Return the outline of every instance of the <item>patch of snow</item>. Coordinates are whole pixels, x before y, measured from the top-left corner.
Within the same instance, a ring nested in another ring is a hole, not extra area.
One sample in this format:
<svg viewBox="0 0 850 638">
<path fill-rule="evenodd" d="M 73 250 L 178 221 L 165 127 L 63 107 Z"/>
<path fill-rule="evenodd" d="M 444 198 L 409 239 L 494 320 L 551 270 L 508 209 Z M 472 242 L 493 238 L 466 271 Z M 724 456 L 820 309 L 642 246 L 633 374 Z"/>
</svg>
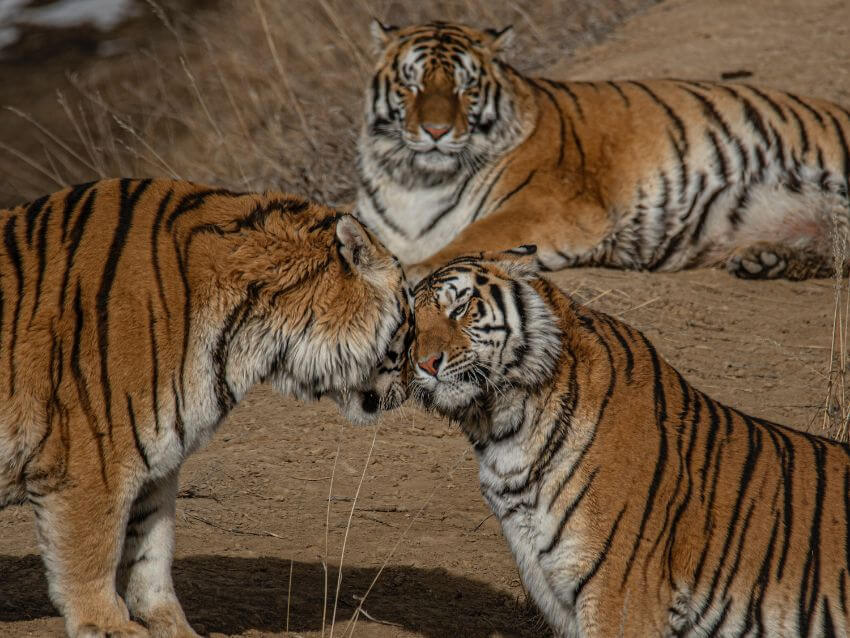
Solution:
<svg viewBox="0 0 850 638">
<path fill-rule="evenodd" d="M 23 7 L 31 0 L 0 0 L 0 27 L 6 26 L 12 22 L 14 17 L 22 7 Z"/>
<path fill-rule="evenodd" d="M 19 37 L 19 30 L 13 26 L 0 26 L 0 50 L 16 42 Z"/>
<path fill-rule="evenodd" d="M 15 18 L 21 9 L 26 5 L 29 0 L 0 0 L 0 49 L 15 43 L 19 37 L 19 30 L 14 26 Z"/>
<path fill-rule="evenodd" d="M 108 32 L 129 18 L 139 14 L 138 0 L 57 0 L 38 7 L 31 7 L 32 0 L 0 0 L 0 59 L 3 59 L 2 50 L 16 43 L 22 36 L 21 26 L 37 26 L 60 29 L 91 25 L 103 32 Z M 115 54 L 118 49 L 107 46 L 105 55 Z"/>
<path fill-rule="evenodd" d="M 55 28 L 68 28 L 90 24 L 102 31 L 109 31 L 126 19 L 136 14 L 138 7 L 135 6 L 135 0 L 59 0 L 39 7 L 19 9 L 15 18 L 15 23 Z M 0 0 L 0 22 L 2 22 L 2 13 L 3 4 L 9 4 L 13 11 L 21 5 L 20 0 Z"/>
</svg>

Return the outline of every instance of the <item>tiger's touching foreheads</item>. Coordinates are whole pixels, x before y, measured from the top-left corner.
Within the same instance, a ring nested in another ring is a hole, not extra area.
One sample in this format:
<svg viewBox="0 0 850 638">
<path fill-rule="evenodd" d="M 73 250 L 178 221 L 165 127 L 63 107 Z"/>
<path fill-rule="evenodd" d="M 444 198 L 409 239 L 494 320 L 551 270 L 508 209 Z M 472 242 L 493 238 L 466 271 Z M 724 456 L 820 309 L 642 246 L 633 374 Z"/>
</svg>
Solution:
<svg viewBox="0 0 850 638">
<path fill-rule="evenodd" d="M 405 283 L 403 291 L 404 295 L 396 300 L 400 319 L 382 358 L 366 380 L 359 388 L 333 397 L 339 405 L 342 413 L 349 421 L 358 424 L 367 424 L 374 420 L 379 412 L 397 408 L 405 401 L 408 395 L 411 368 L 408 357 L 415 334 L 412 289 Z"/>
<path fill-rule="evenodd" d="M 183 460 L 211 437 L 217 426 L 250 387 L 261 381 L 306 400 L 330 394 L 348 416 L 360 421 L 405 399 L 403 367 L 412 324 L 407 287 L 399 262 L 352 217 L 283 193 L 241 194 L 180 181 L 120 179 L 80 185 L 0 213 L 0 394 L 0 506 L 27 501 L 33 506 L 52 599 L 65 618 L 68 635 L 76 637 L 193 636 L 174 593 L 170 576 L 177 476 Z"/>
<path fill-rule="evenodd" d="M 850 572 L 850 447 L 744 414 L 717 402 L 690 385 L 638 331 L 612 317 L 583 307 L 535 273 L 529 249 L 458 258 L 419 283 L 415 292 L 416 334 L 410 360 L 416 366 L 411 391 L 424 405 L 458 422 L 476 448 L 482 494 L 499 520 L 526 587 L 558 636 L 585 637 L 846 636 L 850 630 L 848 579 Z"/>
<path fill-rule="evenodd" d="M 365 97 L 365 118 L 358 144 L 359 187 L 356 212 L 395 254 L 401 255 L 413 279 L 459 255 L 479 251 L 503 250 L 524 243 L 538 244 L 537 260 L 544 270 L 586 265 L 665 271 L 724 264 L 731 273 L 748 278 L 786 277 L 796 279 L 832 274 L 834 237 L 844 242 L 850 210 L 850 111 L 836 104 L 742 84 L 679 80 L 564 82 L 523 76 L 499 57 L 512 31 L 480 31 L 450 23 L 437 22 L 401 28 L 372 25 L 380 55 Z"/>
</svg>

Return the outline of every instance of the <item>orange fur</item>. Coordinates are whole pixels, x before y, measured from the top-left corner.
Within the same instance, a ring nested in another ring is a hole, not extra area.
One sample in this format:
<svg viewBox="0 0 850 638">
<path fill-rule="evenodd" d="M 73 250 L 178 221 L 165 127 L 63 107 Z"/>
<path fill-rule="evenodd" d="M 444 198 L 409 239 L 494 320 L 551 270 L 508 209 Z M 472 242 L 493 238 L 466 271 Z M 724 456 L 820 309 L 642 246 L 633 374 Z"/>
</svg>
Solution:
<svg viewBox="0 0 850 638">
<path fill-rule="evenodd" d="M 456 259 L 421 282 L 415 293 L 417 332 L 411 359 L 417 367 L 412 392 L 425 405 L 458 422 L 473 444 L 479 460 L 481 492 L 500 522 L 528 590 L 559 637 L 750 635 L 781 636 L 844 636 L 850 629 L 847 582 L 850 571 L 850 447 L 744 414 L 717 402 L 689 384 L 638 331 L 612 317 L 581 306 L 523 264 L 531 256 L 488 254 Z"/>
<path fill-rule="evenodd" d="M 170 575 L 177 476 L 183 460 L 211 437 L 219 423 L 252 385 L 264 381 L 307 400 L 326 394 L 336 398 L 345 410 L 375 383 L 377 366 L 391 342 L 409 327 L 404 279 L 399 263 L 350 216 L 282 193 L 244 194 L 171 180 L 108 180 L 74 187 L 0 214 L 0 394 L 0 505 L 27 501 L 33 506 L 52 599 L 64 616 L 69 636 L 194 636 L 174 595 Z"/>
<path fill-rule="evenodd" d="M 740 277 L 804 277 L 828 275 L 832 268 L 831 233 L 845 230 L 850 209 L 847 185 L 850 169 L 850 113 L 839 105 L 748 85 L 682 80 L 563 82 L 523 76 L 501 59 L 499 37 L 459 25 L 440 22 L 379 31 L 381 54 L 367 94 L 366 121 L 360 138 L 358 163 L 361 179 L 357 212 L 418 278 L 451 258 L 473 251 L 506 249 L 521 243 L 536 243 L 540 265 L 547 270 L 584 265 L 667 271 L 722 263 Z M 777 247 L 778 267 L 766 252 L 765 241 Z M 438 140 L 427 131 L 440 131 Z"/>
</svg>

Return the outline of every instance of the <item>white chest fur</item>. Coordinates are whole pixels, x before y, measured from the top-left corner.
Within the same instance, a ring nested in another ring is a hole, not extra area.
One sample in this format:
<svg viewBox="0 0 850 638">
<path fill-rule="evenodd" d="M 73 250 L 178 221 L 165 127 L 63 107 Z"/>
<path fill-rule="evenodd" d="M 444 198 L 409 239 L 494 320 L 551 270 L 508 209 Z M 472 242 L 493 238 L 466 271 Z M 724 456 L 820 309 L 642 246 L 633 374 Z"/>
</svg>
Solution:
<svg viewBox="0 0 850 638">
<path fill-rule="evenodd" d="M 578 636 L 576 614 L 573 606 L 575 574 L 580 571 L 580 556 L 579 545 L 580 539 L 573 535 L 562 539 L 556 553 L 540 553 L 548 544 L 552 529 L 557 525 L 558 518 L 548 511 L 542 499 L 528 495 L 530 501 L 527 505 L 518 503 L 516 497 L 499 497 L 491 486 L 486 486 L 482 480 L 482 492 L 501 520 L 502 530 L 513 555 L 526 589 L 557 635 L 568 636 Z M 491 475 L 482 465 L 482 479 L 484 474 Z M 535 507 L 533 500 L 539 501 Z"/>
<path fill-rule="evenodd" d="M 525 430 L 536 418 L 530 406 L 524 410 L 516 402 L 513 407 L 498 412 L 497 420 L 504 423 L 493 423 L 492 433 L 504 435 L 504 440 L 490 443 L 479 452 L 479 475 L 482 494 L 501 523 L 503 533 L 513 554 L 525 586 L 551 626 L 564 636 L 578 636 L 577 621 L 573 605 L 575 585 L 587 568 L 587 557 L 582 549 L 581 526 L 578 520 L 562 531 L 556 548 L 552 551 L 547 551 L 560 527 L 562 510 L 558 506 L 550 508 L 549 490 L 542 484 L 547 481 L 529 482 L 529 474 L 540 451 L 538 438 Z"/>
<path fill-rule="evenodd" d="M 483 186 L 490 171 L 486 170 L 471 176 L 463 176 L 436 186 L 412 188 L 399 184 L 386 175 L 381 175 L 373 181 L 374 190 L 370 192 L 362 187 L 358 193 L 357 214 L 379 237 L 384 244 L 406 264 L 417 263 L 433 255 L 449 243 L 475 219 L 486 216 L 488 212 L 487 191 Z"/>
</svg>

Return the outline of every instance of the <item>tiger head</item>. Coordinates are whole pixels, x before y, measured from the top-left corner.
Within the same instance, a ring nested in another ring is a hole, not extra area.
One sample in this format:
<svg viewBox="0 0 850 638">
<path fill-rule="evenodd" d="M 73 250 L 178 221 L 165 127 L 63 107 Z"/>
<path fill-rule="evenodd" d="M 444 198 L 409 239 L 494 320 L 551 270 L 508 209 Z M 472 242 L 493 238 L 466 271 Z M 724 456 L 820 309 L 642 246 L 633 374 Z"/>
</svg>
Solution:
<svg viewBox="0 0 850 638">
<path fill-rule="evenodd" d="M 380 412 L 397 408 L 407 399 L 411 367 L 408 358 L 415 332 L 412 291 L 404 284 L 404 296 L 399 298 L 397 305 L 400 318 L 396 329 L 391 338 L 385 353 L 361 387 L 350 392 L 336 393 L 333 397 L 338 404 L 343 415 L 350 421 L 357 424 L 366 424 L 372 421 Z"/>
<path fill-rule="evenodd" d="M 252 214 L 204 233 L 207 241 L 214 243 L 206 248 L 220 274 L 215 280 L 216 290 L 198 292 L 205 298 L 244 299 L 226 319 L 229 348 L 234 358 L 245 361 L 244 370 L 261 370 L 259 381 L 267 382 L 280 391 L 306 401 L 328 396 L 338 404 L 344 416 L 357 423 L 368 423 L 381 411 L 397 407 L 406 398 L 408 346 L 413 334 L 412 299 L 400 262 L 354 217 L 302 200 L 269 196 L 258 202 Z"/>
<path fill-rule="evenodd" d="M 561 347 L 560 332 L 552 310 L 533 285 L 538 278 L 534 257 L 535 247 L 526 246 L 510 251 L 457 258 L 435 271 L 418 285 L 415 291 L 416 333 L 410 356 L 412 368 L 411 393 L 425 406 L 462 423 L 477 415 L 490 397 L 512 389 L 538 386 L 551 376 Z"/>
<path fill-rule="evenodd" d="M 518 118 L 513 115 L 517 107 L 514 86 L 509 80 L 513 71 L 496 56 L 511 41 L 512 29 L 479 31 L 460 25 L 438 22 L 404 28 L 388 27 L 374 20 L 371 31 L 381 58 L 366 93 L 366 121 L 361 138 L 361 162 L 373 161 L 404 184 L 433 185 L 465 169 L 473 169 L 494 154 L 506 149 L 518 136 Z"/>
<path fill-rule="evenodd" d="M 386 342 L 379 330 L 374 335 L 375 345 L 387 343 L 385 347 L 378 346 L 379 355 L 362 381 L 349 388 L 332 390 L 326 395 L 337 403 L 343 416 L 355 424 L 364 425 L 373 421 L 381 412 L 399 407 L 407 397 L 409 371 L 408 352 L 414 333 L 413 305 L 412 294 L 398 260 L 353 217 L 345 215 L 338 220 L 336 230 L 337 250 L 341 264 L 348 266 L 346 274 L 355 274 L 354 278 L 348 282 L 348 294 L 356 294 L 354 283 L 358 280 L 368 283 L 386 282 L 373 292 L 380 296 L 391 294 L 393 308 L 385 313 L 384 324 L 394 326 Z M 370 277 L 370 271 L 376 267 L 384 272 L 377 278 Z"/>
</svg>

